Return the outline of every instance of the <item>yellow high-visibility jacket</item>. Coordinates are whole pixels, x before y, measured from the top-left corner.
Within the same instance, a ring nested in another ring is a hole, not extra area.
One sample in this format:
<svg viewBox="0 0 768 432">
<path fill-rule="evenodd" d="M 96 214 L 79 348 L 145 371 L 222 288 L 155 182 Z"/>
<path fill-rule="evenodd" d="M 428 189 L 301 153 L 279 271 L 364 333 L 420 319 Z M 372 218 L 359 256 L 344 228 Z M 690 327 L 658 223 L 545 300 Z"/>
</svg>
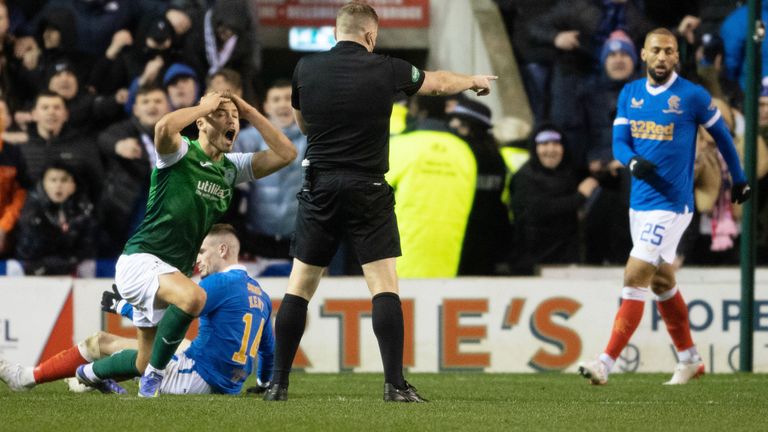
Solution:
<svg viewBox="0 0 768 432">
<path fill-rule="evenodd" d="M 470 146 L 462 139 L 447 131 L 417 130 L 390 138 L 390 169 L 386 176 L 387 180 L 395 190 L 395 208 L 400 234 L 403 255 L 397 261 L 398 275 L 406 278 L 455 277 L 458 270 L 464 236 L 475 193 L 477 170 L 476 162 Z"/>
<path fill-rule="evenodd" d="M 390 119 L 390 135 L 397 135 L 401 133 L 405 130 L 406 126 L 406 119 L 408 112 L 408 108 L 404 105 L 396 102 L 393 106 L 392 113 Z"/>
<path fill-rule="evenodd" d="M 511 200 L 509 187 L 512 176 L 530 159 L 530 153 L 528 149 L 510 146 L 504 146 L 499 149 L 508 169 L 508 174 L 505 185 L 504 191 L 502 194 L 502 201 L 509 209 Z M 511 221 L 515 218 L 510 208 L 509 215 Z"/>
</svg>

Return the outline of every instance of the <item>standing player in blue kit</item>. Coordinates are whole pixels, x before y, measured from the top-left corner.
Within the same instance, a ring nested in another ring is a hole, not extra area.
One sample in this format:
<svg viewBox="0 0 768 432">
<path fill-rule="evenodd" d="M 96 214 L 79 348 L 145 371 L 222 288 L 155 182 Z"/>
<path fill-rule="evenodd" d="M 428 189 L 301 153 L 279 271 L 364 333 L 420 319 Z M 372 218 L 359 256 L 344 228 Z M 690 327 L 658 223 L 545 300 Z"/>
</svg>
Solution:
<svg viewBox="0 0 768 432">
<path fill-rule="evenodd" d="M 597 360 L 580 363 L 579 372 L 593 384 L 606 384 L 612 367 L 641 321 L 649 285 L 655 296 L 658 308 L 676 348 L 678 361 L 672 379 L 665 384 L 684 384 L 704 373 L 704 365 L 691 337 L 687 306 L 676 284 L 673 263 L 679 241 L 690 222 L 694 208 L 693 181 L 697 129 L 702 125 L 714 139 L 727 164 L 732 177 L 731 201 L 742 203 L 750 197 L 750 190 L 728 129 L 710 95 L 701 87 L 679 76 L 675 71 L 679 58 L 677 42 L 671 31 L 661 28 L 648 33 L 640 56 L 647 66 L 647 77 L 627 84 L 620 93 L 613 130 L 613 149 L 615 158 L 628 167 L 633 177 L 630 202 L 630 225 L 633 247 L 625 269 L 622 303 L 616 316 L 608 345 Z"/>
</svg>

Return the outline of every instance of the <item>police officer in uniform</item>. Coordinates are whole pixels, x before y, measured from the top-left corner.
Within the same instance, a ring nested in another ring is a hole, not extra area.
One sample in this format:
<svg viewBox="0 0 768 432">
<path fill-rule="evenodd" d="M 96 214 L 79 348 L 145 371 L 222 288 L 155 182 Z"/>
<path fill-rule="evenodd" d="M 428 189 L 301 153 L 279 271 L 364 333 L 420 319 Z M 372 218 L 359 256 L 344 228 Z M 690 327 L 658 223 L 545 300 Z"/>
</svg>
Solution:
<svg viewBox="0 0 768 432">
<path fill-rule="evenodd" d="M 477 173 L 474 198 L 465 234 L 458 271 L 459 275 L 489 276 L 500 272 L 511 242 L 512 232 L 507 210 L 502 200 L 506 185 L 508 170 L 499 148 L 490 130 L 492 128 L 490 108 L 481 102 L 465 98 L 460 100 L 448 115 L 450 128 L 467 141 L 474 155 L 477 166 Z"/>
<path fill-rule="evenodd" d="M 342 238 L 347 235 L 359 258 L 372 298 L 372 323 L 379 345 L 385 374 L 384 400 L 396 402 L 425 402 L 403 378 L 402 366 L 404 329 L 394 259 L 401 254 L 392 190 L 384 178 L 388 165 L 388 145 L 389 123 L 394 97 L 397 93 L 432 95 L 452 94 L 471 89 L 479 95 L 488 94 L 495 76 L 458 74 L 446 71 L 425 72 L 402 60 L 372 53 L 377 39 L 378 17 L 374 9 L 363 3 L 351 2 L 341 7 L 337 15 L 335 34 L 337 44 L 331 51 L 301 58 L 295 69 L 293 79 L 292 105 L 300 128 L 308 137 L 308 145 L 303 164 L 306 170 L 304 184 L 298 196 L 299 205 L 295 235 L 290 246 L 294 262 L 286 293 L 276 318 L 276 365 L 273 384 L 264 395 L 264 400 L 277 401 L 287 400 L 290 369 L 305 327 L 308 303 L 315 291 Z"/>
</svg>

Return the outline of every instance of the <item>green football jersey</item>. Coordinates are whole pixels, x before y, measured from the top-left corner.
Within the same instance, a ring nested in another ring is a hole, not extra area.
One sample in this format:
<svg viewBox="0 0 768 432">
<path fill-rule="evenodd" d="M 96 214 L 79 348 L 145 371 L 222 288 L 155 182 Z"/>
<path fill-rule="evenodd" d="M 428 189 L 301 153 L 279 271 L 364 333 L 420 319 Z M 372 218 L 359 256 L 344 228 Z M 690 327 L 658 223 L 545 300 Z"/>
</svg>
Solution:
<svg viewBox="0 0 768 432">
<path fill-rule="evenodd" d="M 135 233 L 126 243 L 123 253 L 127 255 L 138 253 L 147 253 L 155 255 L 167 263 L 174 266 L 187 275 L 191 275 L 195 265 L 196 257 L 203 240 L 212 226 L 225 212 L 229 206 L 238 174 L 236 165 L 225 156 L 218 161 L 213 161 L 204 153 L 197 141 L 189 141 L 185 136 L 184 141 L 188 143 L 188 152 L 179 160 L 170 166 L 160 169 L 156 167 L 152 171 L 150 188 L 145 217 Z"/>
</svg>

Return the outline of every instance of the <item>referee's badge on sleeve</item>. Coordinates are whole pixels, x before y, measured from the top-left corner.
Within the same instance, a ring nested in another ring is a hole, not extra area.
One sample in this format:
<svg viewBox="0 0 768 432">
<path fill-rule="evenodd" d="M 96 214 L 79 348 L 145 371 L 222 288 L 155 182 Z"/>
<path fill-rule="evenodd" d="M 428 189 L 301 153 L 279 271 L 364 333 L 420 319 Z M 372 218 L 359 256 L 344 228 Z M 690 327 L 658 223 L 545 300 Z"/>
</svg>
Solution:
<svg viewBox="0 0 768 432">
<path fill-rule="evenodd" d="M 412 66 L 412 74 L 411 78 L 413 83 L 419 82 L 418 81 L 420 77 L 420 73 L 419 69 L 414 66 Z"/>
</svg>

